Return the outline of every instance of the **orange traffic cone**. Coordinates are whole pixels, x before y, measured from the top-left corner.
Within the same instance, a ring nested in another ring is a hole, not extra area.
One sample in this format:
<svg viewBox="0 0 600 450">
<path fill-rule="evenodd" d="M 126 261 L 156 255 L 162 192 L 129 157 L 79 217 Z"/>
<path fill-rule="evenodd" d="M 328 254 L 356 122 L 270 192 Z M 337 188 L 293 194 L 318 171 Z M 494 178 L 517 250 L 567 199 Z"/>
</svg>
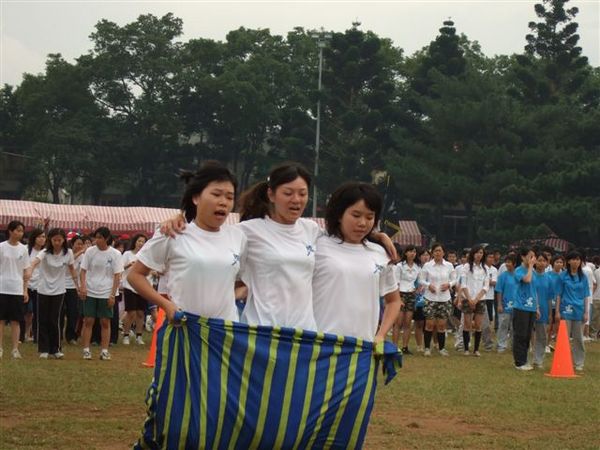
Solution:
<svg viewBox="0 0 600 450">
<path fill-rule="evenodd" d="M 157 333 L 163 323 L 165 319 L 165 313 L 162 308 L 158 308 L 157 321 L 154 326 L 151 342 L 150 348 L 145 362 L 141 363 L 146 367 L 153 368 L 155 365 L 157 346 Z"/>
<path fill-rule="evenodd" d="M 564 378 L 574 378 L 578 377 L 574 372 L 571 352 L 571 348 L 565 320 L 561 320 L 559 326 L 559 327 L 551 372 L 544 375 L 551 377 Z"/>
</svg>

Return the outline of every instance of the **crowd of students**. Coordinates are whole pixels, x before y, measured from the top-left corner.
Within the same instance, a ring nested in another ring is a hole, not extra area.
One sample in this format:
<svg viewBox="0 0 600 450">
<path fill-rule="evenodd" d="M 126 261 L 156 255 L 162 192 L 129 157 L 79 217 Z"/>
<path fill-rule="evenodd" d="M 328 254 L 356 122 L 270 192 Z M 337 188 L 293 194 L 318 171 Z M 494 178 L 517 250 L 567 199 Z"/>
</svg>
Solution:
<svg viewBox="0 0 600 450">
<path fill-rule="evenodd" d="M 404 248 L 402 261 L 396 265 L 397 276 L 402 297 L 405 302 L 394 326 L 391 339 L 402 347 L 403 354 L 412 355 L 409 345 L 413 329 L 416 343 L 416 351 L 431 357 L 431 338 L 437 337 L 437 347 L 441 356 L 450 356 L 445 346 L 445 336 L 448 331 L 454 332 L 456 350 L 467 356 L 481 357 L 480 347 L 483 340 L 485 350 L 503 353 L 511 346 L 515 369 L 528 371 L 543 365 L 544 355 L 552 352 L 559 321 L 564 318 L 570 336 L 575 370 L 583 372 L 585 359 L 585 342 L 600 339 L 600 256 L 593 256 L 588 262 L 584 251 L 570 251 L 564 255 L 555 253 L 548 247 L 523 247 L 518 251 L 512 250 L 502 259 L 499 251 L 474 246 L 468 251 L 463 252 L 459 262 L 456 251 L 446 249 L 439 243 L 426 250 L 409 246 Z M 473 346 L 470 352 L 471 337 L 473 337 Z"/>
<path fill-rule="evenodd" d="M 417 351 L 431 357 L 434 345 L 445 358 L 450 355 L 445 343 L 449 328 L 455 332 L 455 348 L 465 355 L 481 356 L 481 344 L 485 350 L 506 351 L 511 339 L 515 367 L 524 371 L 541 364 L 555 334 L 557 319 L 564 318 L 570 328 L 576 370 L 583 370 L 586 340 L 596 338 L 600 330 L 600 256 L 587 261 L 581 251 L 555 256 L 549 248 L 512 250 L 501 262 L 500 253 L 476 245 L 460 256 L 437 242 L 428 249 L 414 247 L 394 248 L 386 234 L 373 232 L 381 212 L 382 198 L 370 184 L 351 182 L 343 185 L 331 195 L 326 212 L 326 230 L 321 230 L 314 221 L 302 218 L 311 182 L 309 173 L 296 163 L 274 169 L 268 178 L 240 196 L 241 223 L 235 226 L 223 225 L 233 207 L 236 185 L 235 176 L 218 163 L 209 163 L 197 172 L 185 174 L 187 186 L 182 202 L 183 214 L 168 221 L 148 242 L 143 234 L 116 240 L 104 226 L 88 237 L 58 229 L 31 231 L 24 246 L 24 225 L 16 220 L 8 225 L 8 240 L 0 245 L 0 345 L 5 321 L 12 325 L 12 356 L 20 359 L 19 342 L 36 341 L 40 358 L 63 358 L 63 341 L 82 344 L 84 359 L 91 359 L 90 342 L 99 341 L 101 360 L 110 360 L 109 345 L 116 343 L 122 326 L 124 345 L 130 345 L 130 335 L 141 346 L 146 316 L 154 314 L 149 305 L 162 307 L 172 322 L 178 309 L 198 315 L 262 325 L 287 326 L 352 336 L 379 342 L 389 333 L 406 355 L 411 355 L 410 339 L 414 330 Z M 241 315 L 235 301 L 243 300 Z M 535 351 L 530 359 L 527 352 L 532 344 Z M 162 288 L 157 290 L 157 277 L 162 278 Z M 401 262 L 392 264 L 400 252 Z"/>
<path fill-rule="evenodd" d="M 143 346 L 142 331 L 151 324 L 145 321 L 146 315 L 154 316 L 153 308 L 133 290 L 127 282 L 126 272 L 135 261 L 135 256 L 146 241 L 146 236 L 138 235 L 131 239 L 126 235 L 113 237 L 107 227 L 101 227 L 89 236 L 54 228 L 46 232 L 40 229 L 32 230 L 23 245 L 24 225 L 18 221 L 12 221 L 7 228 L 7 241 L 0 243 L 0 331 L 7 322 L 11 325 L 12 343 L 12 358 L 21 359 L 19 345 L 24 342 L 36 344 L 40 359 L 63 359 L 64 342 L 74 345 L 82 343 L 84 359 L 92 359 L 90 348 L 92 342 L 101 346 L 100 359 L 110 360 L 109 346 L 117 343 L 120 334 L 123 329 L 122 343 L 128 346 L 133 324 L 137 343 Z M 3 355 L 2 334 L 0 333 L 0 359 Z M 127 246 L 131 249 L 122 253 Z"/>
</svg>

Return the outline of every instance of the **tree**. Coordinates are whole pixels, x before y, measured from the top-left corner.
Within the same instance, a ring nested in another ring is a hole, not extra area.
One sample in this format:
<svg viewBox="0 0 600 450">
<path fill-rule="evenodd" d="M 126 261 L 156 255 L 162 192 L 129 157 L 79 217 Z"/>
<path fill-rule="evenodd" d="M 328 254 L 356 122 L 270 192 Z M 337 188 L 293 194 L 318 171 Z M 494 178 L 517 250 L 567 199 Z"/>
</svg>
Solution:
<svg viewBox="0 0 600 450">
<path fill-rule="evenodd" d="M 91 37 L 94 47 L 90 53 L 79 58 L 77 63 L 87 71 L 96 102 L 105 109 L 119 131 L 121 151 L 119 161 L 127 170 L 127 176 L 122 179 L 129 191 L 129 201 L 138 204 L 170 204 L 176 196 L 175 174 L 186 156 L 181 153 L 180 136 L 181 127 L 178 113 L 178 99 L 174 81 L 175 75 L 178 71 L 181 44 L 175 41 L 182 33 L 182 21 L 169 13 L 160 18 L 150 15 L 140 15 L 137 20 L 122 27 L 107 20 L 100 21 Z"/>
<path fill-rule="evenodd" d="M 26 74 L 15 94 L 22 117 L 20 127 L 20 131 L 26 155 L 31 163 L 28 168 L 30 185 L 38 183 L 50 192 L 54 203 L 60 203 L 62 192 L 66 190 L 72 201 L 82 189 L 90 188 L 89 176 L 104 178 L 106 183 L 110 178 L 110 167 L 94 164 L 100 155 L 95 149 L 96 143 L 100 139 L 97 128 L 102 120 L 102 112 L 98 109 L 88 88 L 88 82 L 80 68 L 63 60 L 60 54 L 53 54 L 48 57 L 45 74 L 37 75 Z"/>
</svg>

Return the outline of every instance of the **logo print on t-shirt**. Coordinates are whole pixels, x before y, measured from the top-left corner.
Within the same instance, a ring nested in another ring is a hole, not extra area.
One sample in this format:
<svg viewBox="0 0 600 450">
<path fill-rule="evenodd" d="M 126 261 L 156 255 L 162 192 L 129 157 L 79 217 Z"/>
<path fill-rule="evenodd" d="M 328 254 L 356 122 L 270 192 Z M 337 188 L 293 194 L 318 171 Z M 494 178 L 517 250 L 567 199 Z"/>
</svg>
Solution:
<svg viewBox="0 0 600 450">
<path fill-rule="evenodd" d="M 567 305 L 565 308 L 565 313 L 573 314 L 572 313 L 574 312 L 573 309 L 572 305 Z"/>
<path fill-rule="evenodd" d="M 375 267 L 374 274 L 383 272 L 384 268 L 384 266 L 376 263 L 374 263 Z"/>
<path fill-rule="evenodd" d="M 307 253 L 307 257 L 308 256 L 312 255 L 310 254 L 315 252 L 315 248 L 309 243 L 306 243 L 305 245 Z"/>
<path fill-rule="evenodd" d="M 530 297 L 526 300 L 525 305 L 527 307 L 531 307 L 535 306 L 533 304 L 533 299 Z"/>
<path fill-rule="evenodd" d="M 240 255 L 235 253 L 236 252 L 232 252 L 233 256 L 233 261 L 231 265 L 232 266 L 236 266 L 234 265 L 239 264 L 240 260 Z"/>
</svg>

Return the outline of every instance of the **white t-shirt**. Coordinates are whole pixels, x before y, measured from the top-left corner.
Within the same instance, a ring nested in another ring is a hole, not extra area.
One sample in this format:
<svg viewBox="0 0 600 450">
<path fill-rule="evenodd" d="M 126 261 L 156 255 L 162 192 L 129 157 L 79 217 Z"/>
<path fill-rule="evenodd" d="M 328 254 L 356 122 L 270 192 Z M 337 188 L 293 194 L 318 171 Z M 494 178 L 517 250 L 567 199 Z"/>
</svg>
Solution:
<svg viewBox="0 0 600 450">
<path fill-rule="evenodd" d="M 37 289 L 39 281 L 39 267 L 36 267 L 33 271 L 30 279 L 28 283 L 28 289 L 35 291 L 37 291 Z M 33 247 L 29 256 L 29 260 L 31 261 L 39 254 L 41 250 L 38 250 L 34 248 Z"/>
<path fill-rule="evenodd" d="M 594 292 L 593 285 L 595 281 L 594 273 L 593 272 L 588 265 L 583 265 L 582 270 L 583 274 L 586 276 L 588 283 L 590 295 L 590 300 L 592 297 L 592 293 Z"/>
<path fill-rule="evenodd" d="M 102 251 L 96 246 L 92 246 L 85 251 L 81 265 L 81 270 L 86 270 L 86 284 L 88 296 L 96 298 L 109 298 L 112 290 L 114 275 L 122 273 L 123 269 L 120 252 L 113 247 L 109 246 L 106 250 Z"/>
<path fill-rule="evenodd" d="M 594 276 L 596 284 L 596 289 L 593 294 L 593 299 L 598 300 L 600 300 L 600 268 L 599 268 L 594 271 Z"/>
<path fill-rule="evenodd" d="M 502 263 L 499 268 L 498 271 L 498 276 L 500 276 L 503 272 L 507 271 L 506 264 L 507 263 Z"/>
<path fill-rule="evenodd" d="M 440 286 L 447 283 L 452 287 L 457 283 L 457 272 L 451 263 L 443 259 L 440 264 L 436 264 L 435 260 L 431 260 L 423 266 L 419 275 L 419 282 L 427 288 L 424 294 L 425 299 L 434 302 L 448 302 L 451 298 L 450 290 L 441 291 Z M 429 290 L 429 286 L 433 286 L 435 293 L 433 293 Z"/>
<path fill-rule="evenodd" d="M 163 267 L 163 271 L 161 275 L 159 275 L 159 279 L 157 288 L 157 292 L 160 294 L 164 294 L 168 295 L 168 269 L 164 268 Z"/>
<path fill-rule="evenodd" d="M 416 289 L 415 281 L 417 280 L 420 271 L 420 267 L 414 261 L 412 266 L 409 266 L 405 260 L 396 265 L 396 276 L 398 283 L 399 291 L 406 293 L 414 292 Z"/>
<path fill-rule="evenodd" d="M 267 217 L 263 219 L 254 219 L 242 222 L 238 225 L 244 232 L 248 240 L 247 264 L 242 268 L 241 279 L 248 287 L 249 292 L 241 320 L 250 324 L 301 328 L 309 330 L 317 330 L 313 310 L 312 281 L 315 262 L 316 240 L 322 232 L 315 221 L 301 218 L 291 225 L 280 224 Z"/>
<path fill-rule="evenodd" d="M 473 271 L 471 271 L 468 263 L 463 268 L 461 288 L 466 288 L 466 290 L 473 301 L 482 289 L 489 293 L 489 280 L 486 269 L 480 265 L 473 265 Z"/>
<path fill-rule="evenodd" d="M 167 290 L 172 301 L 184 311 L 204 317 L 239 321 L 235 300 L 234 285 L 241 266 L 244 262 L 246 250 L 246 238 L 241 230 L 236 227 L 225 225 L 217 232 L 211 232 L 201 229 L 193 222 L 188 224 L 183 233 L 173 238 L 162 235 L 158 229 L 154 235 L 137 254 L 137 259 L 150 269 L 161 272 L 168 266 L 168 281 Z"/>
<path fill-rule="evenodd" d="M 59 254 L 50 253 L 44 248 L 36 257 L 40 262 L 39 266 L 40 272 L 40 277 L 37 292 L 42 295 L 51 296 L 63 294 L 66 292 L 65 281 L 65 271 L 68 271 L 68 266 L 73 264 L 74 260 L 72 249 L 68 249 L 64 254 L 61 249 Z"/>
<path fill-rule="evenodd" d="M 11 245 L 8 241 L 0 243 L 0 293 L 12 295 L 24 295 L 23 288 L 23 272 L 30 264 L 27 246 L 20 243 L 16 245 Z"/>
<path fill-rule="evenodd" d="M 494 266 L 489 266 L 485 265 L 487 272 L 488 284 L 489 288 L 484 297 L 484 299 L 489 300 L 494 300 L 495 284 L 493 287 L 492 282 L 496 284 L 498 277 L 498 269 Z"/>
<path fill-rule="evenodd" d="M 83 257 L 83 253 L 80 253 L 74 260 L 73 265 L 77 278 L 79 284 L 80 274 L 81 264 Z M 75 289 L 75 285 L 71 276 L 71 274 L 67 267 L 65 270 L 65 285 L 66 289 Z"/>
<path fill-rule="evenodd" d="M 376 335 L 380 310 L 379 297 L 398 290 L 394 267 L 388 263 L 389 259 L 381 246 L 372 243 L 358 244 L 341 243 L 340 238 L 323 236 L 318 239 L 314 274 L 312 283 L 313 291 L 314 313 L 318 331 L 356 337 L 372 341 Z"/>
<path fill-rule="evenodd" d="M 129 250 L 123 253 L 122 257 L 122 263 L 124 270 L 122 277 L 122 287 L 137 293 L 129 283 L 127 279 L 127 276 L 129 273 L 133 264 L 126 269 L 125 268 L 126 265 L 137 260 L 138 255 L 133 253 L 133 251 Z"/>
</svg>

